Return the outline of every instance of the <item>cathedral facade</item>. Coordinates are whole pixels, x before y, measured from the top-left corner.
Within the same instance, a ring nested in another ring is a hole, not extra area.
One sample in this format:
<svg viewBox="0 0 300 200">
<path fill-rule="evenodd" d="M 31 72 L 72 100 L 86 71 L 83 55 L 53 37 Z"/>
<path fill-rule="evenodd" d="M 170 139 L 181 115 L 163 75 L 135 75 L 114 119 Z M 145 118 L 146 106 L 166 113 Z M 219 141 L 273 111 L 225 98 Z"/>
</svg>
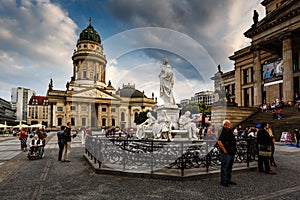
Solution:
<svg viewBox="0 0 300 200">
<path fill-rule="evenodd" d="M 81 32 L 75 49 L 72 57 L 73 63 L 73 75 L 66 85 L 66 90 L 54 90 L 53 83 L 52 78 L 48 87 L 47 95 L 49 107 L 49 123 L 47 127 L 58 128 L 70 121 L 74 127 L 110 127 L 131 128 L 135 128 L 134 117 L 140 112 L 150 110 L 157 105 L 157 101 L 154 97 L 153 92 L 151 98 L 146 97 L 144 93 L 136 89 L 134 84 L 123 85 L 121 89 L 116 90 L 112 85 L 111 81 L 106 82 L 106 67 L 107 61 L 104 54 L 100 36 L 96 30 L 94 29 L 90 20 L 89 26 Z"/>
</svg>

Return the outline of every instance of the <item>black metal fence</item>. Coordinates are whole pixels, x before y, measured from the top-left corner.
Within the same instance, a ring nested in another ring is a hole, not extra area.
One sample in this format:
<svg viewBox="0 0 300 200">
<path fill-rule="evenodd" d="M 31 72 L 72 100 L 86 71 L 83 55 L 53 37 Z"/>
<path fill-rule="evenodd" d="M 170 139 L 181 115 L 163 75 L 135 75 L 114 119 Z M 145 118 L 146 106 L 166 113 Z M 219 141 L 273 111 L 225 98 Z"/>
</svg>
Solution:
<svg viewBox="0 0 300 200">
<path fill-rule="evenodd" d="M 115 170 L 130 172 L 144 172 L 152 173 L 162 168 L 169 169 L 178 169 L 181 171 L 181 175 L 184 176 L 185 170 L 196 168 L 204 168 L 207 173 L 211 167 L 218 167 L 220 164 L 220 150 L 215 140 L 193 141 L 174 141 L 170 142 L 158 140 L 137 140 L 99 137 L 95 137 L 87 135 L 86 142 L 86 153 L 90 158 L 94 160 L 94 163 L 99 165 L 99 168 L 107 168 Z M 253 138 L 248 138 L 237 141 L 237 153 L 235 158 L 235 162 L 240 163 L 244 163 L 248 168 L 251 162 L 256 159 L 256 144 Z"/>
</svg>

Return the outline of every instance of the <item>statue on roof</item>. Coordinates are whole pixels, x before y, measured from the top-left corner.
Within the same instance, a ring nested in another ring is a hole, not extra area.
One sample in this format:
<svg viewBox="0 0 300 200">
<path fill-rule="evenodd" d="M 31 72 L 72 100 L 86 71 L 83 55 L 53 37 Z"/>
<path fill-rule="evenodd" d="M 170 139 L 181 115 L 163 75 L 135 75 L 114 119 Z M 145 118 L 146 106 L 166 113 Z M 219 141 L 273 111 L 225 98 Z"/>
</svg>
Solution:
<svg viewBox="0 0 300 200">
<path fill-rule="evenodd" d="M 218 68 L 218 72 L 223 73 L 221 70 L 221 68 L 220 64 L 216 67 Z"/>
<path fill-rule="evenodd" d="M 49 90 L 52 90 L 53 88 L 53 81 L 51 77 L 50 82 L 48 86 Z"/>
<path fill-rule="evenodd" d="M 256 25 L 258 22 L 259 15 L 257 11 L 255 10 L 254 9 L 253 18 L 253 25 Z"/>
</svg>

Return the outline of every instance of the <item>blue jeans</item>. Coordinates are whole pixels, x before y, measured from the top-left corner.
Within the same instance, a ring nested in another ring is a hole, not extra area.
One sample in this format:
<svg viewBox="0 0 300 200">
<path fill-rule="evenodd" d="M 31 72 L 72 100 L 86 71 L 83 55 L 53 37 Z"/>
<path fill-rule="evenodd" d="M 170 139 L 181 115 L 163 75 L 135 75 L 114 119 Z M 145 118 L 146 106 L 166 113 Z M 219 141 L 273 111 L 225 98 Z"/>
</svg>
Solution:
<svg viewBox="0 0 300 200">
<path fill-rule="evenodd" d="M 59 149 L 58 160 L 61 161 L 64 147 L 64 144 L 60 142 L 58 143 Z"/>
<path fill-rule="evenodd" d="M 221 153 L 221 158 L 220 156 L 221 164 L 221 183 L 229 183 L 231 180 L 231 176 L 232 168 L 234 160 L 234 155 L 224 154 L 226 153 Z"/>
</svg>

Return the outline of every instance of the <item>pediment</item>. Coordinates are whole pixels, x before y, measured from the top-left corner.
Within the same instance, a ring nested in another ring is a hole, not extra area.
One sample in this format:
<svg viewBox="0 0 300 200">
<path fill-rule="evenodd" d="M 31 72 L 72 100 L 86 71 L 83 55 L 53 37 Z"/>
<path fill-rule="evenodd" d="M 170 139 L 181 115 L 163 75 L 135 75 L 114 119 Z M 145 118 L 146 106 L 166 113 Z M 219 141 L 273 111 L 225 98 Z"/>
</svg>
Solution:
<svg viewBox="0 0 300 200">
<path fill-rule="evenodd" d="M 104 92 L 105 91 L 102 91 L 96 88 L 91 89 L 82 91 L 79 91 L 72 95 L 72 97 L 87 98 L 100 99 L 98 98 L 103 99 L 117 99 L 114 96 Z"/>
</svg>

